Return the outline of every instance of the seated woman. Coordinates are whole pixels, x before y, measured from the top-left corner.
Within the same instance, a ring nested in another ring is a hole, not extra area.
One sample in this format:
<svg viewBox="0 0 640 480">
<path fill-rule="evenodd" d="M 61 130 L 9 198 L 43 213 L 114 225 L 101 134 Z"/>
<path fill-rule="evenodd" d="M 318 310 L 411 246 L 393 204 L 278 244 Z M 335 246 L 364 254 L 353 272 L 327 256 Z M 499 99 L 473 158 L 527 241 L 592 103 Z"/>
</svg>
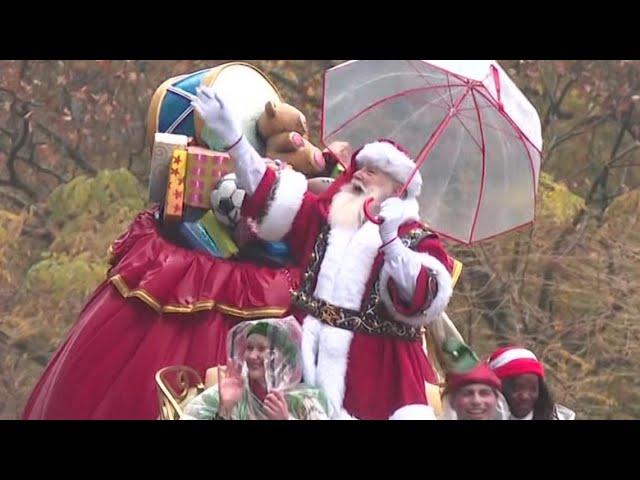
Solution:
<svg viewBox="0 0 640 480">
<path fill-rule="evenodd" d="M 501 382 L 485 362 L 479 362 L 472 369 L 462 373 L 447 373 L 446 384 L 443 396 L 443 420 L 504 420 L 508 418 L 508 409 L 504 398 L 500 392 Z"/>
<path fill-rule="evenodd" d="M 219 382 L 206 390 L 188 403 L 181 419 L 214 420 L 312 420 L 328 418 L 328 405 L 324 394 L 319 390 L 300 383 L 302 374 L 300 347 L 302 334 L 300 326 L 292 316 L 285 319 L 265 320 L 241 323 L 230 331 L 227 338 L 227 350 L 230 354 L 225 376 L 219 378 Z"/>
<path fill-rule="evenodd" d="M 567 407 L 554 403 L 552 396 L 544 380 L 544 370 L 534 353 L 526 349 L 518 347 L 504 347 L 494 351 L 489 360 L 489 365 L 502 382 L 502 391 L 507 401 L 510 411 L 510 420 L 575 420 L 575 413 Z"/>
</svg>

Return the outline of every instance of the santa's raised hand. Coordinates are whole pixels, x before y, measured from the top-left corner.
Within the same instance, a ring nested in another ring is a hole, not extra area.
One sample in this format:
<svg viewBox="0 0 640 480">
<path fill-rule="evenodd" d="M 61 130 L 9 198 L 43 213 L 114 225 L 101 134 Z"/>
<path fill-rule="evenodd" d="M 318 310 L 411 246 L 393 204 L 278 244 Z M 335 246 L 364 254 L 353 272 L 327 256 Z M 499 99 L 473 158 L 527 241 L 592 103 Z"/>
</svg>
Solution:
<svg viewBox="0 0 640 480">
<path fill-rule="evenodd" d="M 379 227 L 379 231 L 382 242 L 382 248 L 386 255 L 394 252 L 396 243 L 401 247 L 401 243 L 398 237 L 398 229 L 403 222 L 404 216 L 404 211 L 405 207 L 402 200 L 396 196 L 383 201 L 380 208 L 379 216 L 383 222 Z"/>
<path fill-rule="evenodd" d="M 233 112 L 220 96 L 213 88 L 203 86 L 196 89 L 197 96 L 191 103 L 195 110 L 200 116 L 212 131 L 222 142 L 225 146 L 224 150 L 228 150 L 238 143 L 242 136 L 242 132 L 237 119 Z"/>
</svg>

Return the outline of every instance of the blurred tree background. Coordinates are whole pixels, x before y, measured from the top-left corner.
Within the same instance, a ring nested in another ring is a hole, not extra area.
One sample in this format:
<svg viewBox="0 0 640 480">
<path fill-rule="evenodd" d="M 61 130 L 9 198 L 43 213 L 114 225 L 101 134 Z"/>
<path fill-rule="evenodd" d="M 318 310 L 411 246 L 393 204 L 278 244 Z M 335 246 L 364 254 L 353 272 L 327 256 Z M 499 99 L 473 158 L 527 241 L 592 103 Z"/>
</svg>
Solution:
<svg viewBox="0 0 640 480">
<path fill-rule="evenodd" d="M 640 61 L 504 61 L 500 62 L 541 113 L 545 154 L 534 227 L 474 247 L 448 246 L 466 266 L 448 312 L 464 336 L 479 353 L 486 356 L 498 345 L 513 341 L 532 348 L 544 362 L 557 400 L 575 409 L 581 418 L 640 418 L 640 295 L 640 250 Z M 155 88 L 169 77 L 218 65 L 224 61 L 52 61 L 0 61 L 0 419 L 17 418 L 40 373 L 96 286 L 105 278 L 108 245 L 130 225 L 136 213 L 145 207 L 150 155 L 145 140 L 147 107 Z M 318 143 L 323 72 L 341 60 L 251 61 L 274 81 L 287 101 L 306 113 L 313 143 Z"/>
</svg>

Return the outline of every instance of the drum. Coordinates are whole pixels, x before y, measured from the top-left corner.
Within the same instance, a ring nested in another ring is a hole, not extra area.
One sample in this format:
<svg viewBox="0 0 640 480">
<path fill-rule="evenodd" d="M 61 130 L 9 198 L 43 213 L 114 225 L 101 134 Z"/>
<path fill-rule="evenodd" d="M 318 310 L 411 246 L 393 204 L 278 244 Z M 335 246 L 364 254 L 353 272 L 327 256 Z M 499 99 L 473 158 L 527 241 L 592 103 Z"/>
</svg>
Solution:
<svg viewBox="0 0 640 480">
<path fill-rule="evenodd" d="M 231 107 L 238 117 L 246 137 L 261 155 L 265 155 L 265 145 L 257 134 L 256 121 L 263 112 L 266 102 L 271 101 L 280 102 L 282 99 L 277 89 L 267 77 L 258 69 L 248 64 L 239 62 L 231 62 L 213 68 L 171 78 L 160 85 L 152 97 L 149 110 L 147 128 L 147 140 L 151 149 L 153 144 L 153 137 L 156 132 L 180 134 L 195 138 L 200 145 L 207 145 L 214 150 L 220 150 L 224 147 L 206 127 L 202 119 L 192 110 L 191 101 L 196 94 L 196 87 L 200 85 L 213 86 Z"/>
</svg>

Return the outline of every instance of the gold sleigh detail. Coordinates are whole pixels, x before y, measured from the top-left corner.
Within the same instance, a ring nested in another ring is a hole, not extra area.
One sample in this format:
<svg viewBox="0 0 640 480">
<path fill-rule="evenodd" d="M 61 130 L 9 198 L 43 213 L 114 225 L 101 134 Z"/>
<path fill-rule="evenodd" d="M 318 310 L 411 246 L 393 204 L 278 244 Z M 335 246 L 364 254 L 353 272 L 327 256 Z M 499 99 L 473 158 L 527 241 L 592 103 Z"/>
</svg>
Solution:
<svg viewBox="0 0 640 480">
<path fill-rule="evenodd" d="M 198 372 L 190 367 L 184 366 L 170 366 L 162 369 L 157 372 L 155 376 L 157 390 L 160 409 L 159 420 L 178 420 L 182 415 L 184 406 L 194 397 L 204 391 L 205 386 Z"/>
</svg>

